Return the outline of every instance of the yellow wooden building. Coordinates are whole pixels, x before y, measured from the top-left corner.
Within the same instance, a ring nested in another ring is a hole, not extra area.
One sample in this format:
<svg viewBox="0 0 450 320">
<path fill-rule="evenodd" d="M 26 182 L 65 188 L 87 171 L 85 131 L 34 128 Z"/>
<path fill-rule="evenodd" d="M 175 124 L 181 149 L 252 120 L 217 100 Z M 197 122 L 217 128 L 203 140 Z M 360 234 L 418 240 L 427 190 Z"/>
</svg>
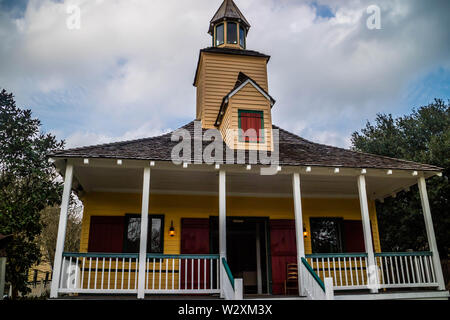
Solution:
<svg viewBox="0 0 450 320">
<path fill-rule="evenodd" d="M 137 294 L 138 298 L 151 295 L 208 294 L 228 299 L 270 296 L 274 297 L 289 296 L 314 299 L 387 298 L 440 298 L 449 296 L 445 290 L 426 191 L 426 179 L 441 173 L 440 167 L 357 152 L 311 142 L 272 124 L 272 114 L 278 106 L 269 92 L 267 68 L 271 56 L 248 49 L 246 39 L 251 25 L 232 0 L 225 0 L 208 24 L 213 46 L 200 50 L 194 82 L 197 93 L 196 120 L 165 136 L 57 151 L 49 156 L 65 179 L 51 296 L 68 293 L 91 294 Z M 428 252 L 381 253 L 375 203 L 415 184 L 419 185 L 430 248 Z M 73 190 L 84 203 L 80 253 L 63 252 L 68 199 Z M 399 293 L 394 290 L 423 289 Z"/>
</svg>

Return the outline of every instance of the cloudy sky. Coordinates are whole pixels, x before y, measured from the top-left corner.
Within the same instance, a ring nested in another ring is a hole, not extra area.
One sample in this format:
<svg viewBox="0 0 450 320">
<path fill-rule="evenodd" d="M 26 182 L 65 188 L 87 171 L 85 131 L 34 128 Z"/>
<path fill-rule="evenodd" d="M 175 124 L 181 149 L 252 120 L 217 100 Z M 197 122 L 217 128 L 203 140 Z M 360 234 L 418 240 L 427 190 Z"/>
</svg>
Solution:
<svg viewBox="0 0 450 320">
<path fill-rule="evenodd" d="M 0 87 L 14 93 L 19 106 L 31 108 L 35 116 L 42 120 L 44 131 L 54 133 L 71 147 L 152 136 L 180 127 L 195 118 L 195 90 L 192 86 L 199 50 L 210 45 L 211 39 L 207 33 L 209 21 L 222 0 L 0 0 Z M 432 102 L 435 97 L 450 99 L 450 0 L 353 0 L 343 1 L 321 0 L 235 0 L 252 26 L 247 40 L 248 48 L 272 55 L 269 65 L 269 92 L 277 101 L 273 111 L 274 123 L 313 141 L 349 148 L 351 132 L 361 128 L 379 112 L 403 115 L 420 106 Z M 381 11 L 381 30 L 367 28 L 368 5 L 377 5 Z M 68 28 L 69 10 L 74 4 L 80 7 L 81 29 Z"/>
</svg>

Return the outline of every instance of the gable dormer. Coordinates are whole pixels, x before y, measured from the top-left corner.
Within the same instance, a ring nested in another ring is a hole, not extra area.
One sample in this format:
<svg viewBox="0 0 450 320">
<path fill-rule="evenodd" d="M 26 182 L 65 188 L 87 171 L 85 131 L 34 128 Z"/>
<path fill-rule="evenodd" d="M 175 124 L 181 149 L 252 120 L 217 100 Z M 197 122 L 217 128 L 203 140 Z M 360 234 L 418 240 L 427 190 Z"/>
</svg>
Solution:
<svg viewBox="0 0 450 320">
<path fill-rule="evenodd" d="M 195 77 L 194 85 L 197 89 L 197 105 L 196 118 L 201 120 L 203 128 L 208 129 L 216 128 L 220 130 L 229 147 L 236 148 L 265 148 L 271 145 L 271 108 L 275 102 L 269 95 L 267 72 L 267 66 L 270 56 L 247 49 L 246 37 L 250 28 L 250 24 L 232 0 L 225 0 L 211 20 L 209 32 L 213 40 L 213 46 L 200 50 L 200 54 Z M 250 118 L 254 116 L 261 119 L 261 127 L 267 131 L 264 139 L 258 138 L 254 141 L 242 141 L 236 133 L 232 139 L 227 131 L 242 129 L 258 121 Z"/>
</svg>

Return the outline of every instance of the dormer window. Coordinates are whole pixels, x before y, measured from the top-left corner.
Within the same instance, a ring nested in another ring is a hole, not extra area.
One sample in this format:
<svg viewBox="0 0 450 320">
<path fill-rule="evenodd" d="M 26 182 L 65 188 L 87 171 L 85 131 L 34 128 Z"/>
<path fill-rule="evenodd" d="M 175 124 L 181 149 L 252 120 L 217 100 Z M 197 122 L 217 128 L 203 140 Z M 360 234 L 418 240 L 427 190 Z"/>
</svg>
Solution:
<svg viewBox="0 0 450 320">
<path fill-rule="evenodd" d="M 238 43 L 237 24 L 233 22 L 227 22 L 227 43 L 230 44 L 236 44 Z"/>
<path fill-rule="evenodd" d="M 239 43 L 242 48 L 245 49 L 245 29 L 240 24 L 239 31 Z"/>
<path fill-rule="evenodd" d="M 224 23 L 217 25 L 215 29 L 215 46 L 219 46 L 223 44 L 224 44 Z"/>
</svg>

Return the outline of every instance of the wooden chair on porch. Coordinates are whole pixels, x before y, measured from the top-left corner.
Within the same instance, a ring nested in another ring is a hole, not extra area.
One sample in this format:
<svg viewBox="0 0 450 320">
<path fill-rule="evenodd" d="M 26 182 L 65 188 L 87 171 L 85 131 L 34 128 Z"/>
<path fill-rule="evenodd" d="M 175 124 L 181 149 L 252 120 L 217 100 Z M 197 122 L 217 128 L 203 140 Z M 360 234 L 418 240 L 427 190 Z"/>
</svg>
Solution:
<svg viewBox="0 0 450 320">
<path fill-rule="evenodd" d="M 295 290 L 295 292 L 298 292 L 298 267 L 296 263 L 287 263 L 286 270 L 286 277 L 284 289 L 285 289 L 285 295 L 289 295 L 288 294 L 290 290 Z"/>
</svg>

